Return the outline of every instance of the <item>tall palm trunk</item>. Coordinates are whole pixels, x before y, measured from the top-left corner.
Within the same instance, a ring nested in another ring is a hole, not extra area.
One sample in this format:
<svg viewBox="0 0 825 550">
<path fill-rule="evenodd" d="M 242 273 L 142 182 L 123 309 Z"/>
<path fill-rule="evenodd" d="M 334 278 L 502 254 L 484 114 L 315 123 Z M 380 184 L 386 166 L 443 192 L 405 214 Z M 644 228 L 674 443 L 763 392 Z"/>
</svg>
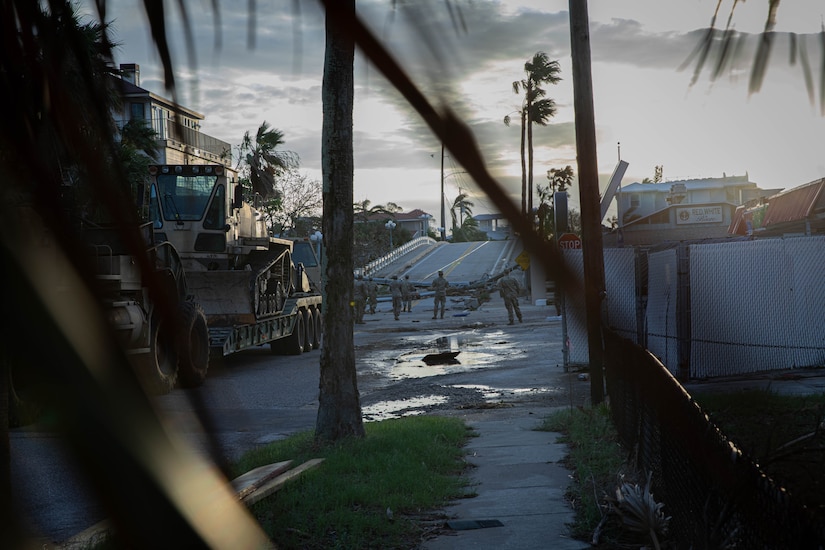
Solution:
<svg viewBox="0 0 825 550">
<path fill-rule="evenodd" d="M 528 157 L 527 162 L 527 205 L 526 213 L 532 221 L 533 205 L 533 134 L 532 130 L 533 124 L 533 101 L 534 90 L 532 80 L 528 78 L 528 88 L 526 92 L 526 109 L 527 153 Z"/>
<path fill-rule="evenodd" d="M 533 144 L 532 129 L 533 123 L 531 115 L 532 104 L 528 99 L 527 126 L 527 152 L 528 156 L 527 163 L 527 208 L 526 213 L 532 220 L 533 204 Z"/>
<path fill-rule="evenodd" d="M 521 211 L 523 215 L 526 214 L 527 205 L 526 201 L 527 193 L 527 174 L 525 154 L 525 141 L 527 118 L 527 112 L 522 108 L 521 115 L 521 136 L 520 149 L 521 165 L 522 181 L 521 204 Z"/>
<path fill-rule="evenodd" d="M 322 143 L 323 201 L 322 227 L 328 253 L 325 258 L 324 341 L 320 362 L 319 405 L 315 433 L 316 440 L 335 441 L 350 436 L 364 437 L 364 430 L 359 392 L 357 387 L 353 335 L 353 311 L 350 305 L 354 295 L 353 266 L 353 195 L 354 163 L 353 159 L 354 41 L 348 32 L 355 17 L 355 0 L 341 0 L 327 3 L 326 24 L 326 50 L 322 90 L 323 110 Z"/>
</svg>

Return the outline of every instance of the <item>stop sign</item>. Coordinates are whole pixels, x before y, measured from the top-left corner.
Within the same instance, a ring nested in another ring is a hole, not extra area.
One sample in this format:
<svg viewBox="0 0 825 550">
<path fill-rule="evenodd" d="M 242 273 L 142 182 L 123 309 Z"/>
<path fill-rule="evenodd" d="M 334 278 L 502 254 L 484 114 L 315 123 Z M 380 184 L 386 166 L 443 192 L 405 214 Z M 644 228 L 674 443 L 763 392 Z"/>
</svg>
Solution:
<svg viewBox="0 0 825 550">
<path fill-rule="evenodd" d="M 580 238 L 576 235 L 572 233 L 563 233 L 558 239 L 558 244 L 560 248 L 565 249 L 582 249 L 582 242 Z"/>
</svg>

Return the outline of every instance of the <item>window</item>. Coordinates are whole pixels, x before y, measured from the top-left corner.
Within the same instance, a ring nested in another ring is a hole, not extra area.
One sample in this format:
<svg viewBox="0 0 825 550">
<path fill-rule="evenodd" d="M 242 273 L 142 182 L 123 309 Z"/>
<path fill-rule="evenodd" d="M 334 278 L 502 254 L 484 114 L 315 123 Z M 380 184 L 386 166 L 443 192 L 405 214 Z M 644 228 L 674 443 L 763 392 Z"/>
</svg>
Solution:
<svg viewBox="0 0 825 550">
<path fill-rule="evenodd" d="M 164 220 L 191 221 L 199 220 L 204 216 L 207 205 L 217 180 L 217 176 L 203 175 L 189 176 L 170 174 L 163 174 L 157 177 L 158 192 Z M 220 210 L 212 213 L 220 217 Z M 216 217 L 213 221 L 217 224 L 221 223 Z M 221 198 L 225 191 L 221 185 Z"/>
<path fill-rule="evenodd" d="M 636 193 L 631 193 L 630 196 L 630 207 L 633 208 L 638 208 L 640 205 L 640 194 Z"/>
<path fill-rule="evenodd" d="M 157 134 L 158 139 L 166 139 L 167 135 L 168 135 L 165 110 L 157 106 L 152 106 L 152 126 Z"/>
<path fill-rule="evenodd" d="M 136 119 L 141 120 L 145 119 L 145 103 L 131 103 L 130 105 L 131 119 Z"/>
<path fill-rule="evenodd" d="M 160 210 L 158 202 L 158 194 L 156 186 L 153 184 L 150 188 L 149 217 L 153 222 L 153 227 L 156 229 L 162 228 L 163 224 L 160 214 Z"/>
<path fill-rule="evenodd" d="M 223 185 L 219 185 L 216 190 L 214 196 L 205 216 L 203 226 L 206 229 L 223 229 L 226 222 L 225 209 L 226 199 L 225 188 Z"/>
</svg>

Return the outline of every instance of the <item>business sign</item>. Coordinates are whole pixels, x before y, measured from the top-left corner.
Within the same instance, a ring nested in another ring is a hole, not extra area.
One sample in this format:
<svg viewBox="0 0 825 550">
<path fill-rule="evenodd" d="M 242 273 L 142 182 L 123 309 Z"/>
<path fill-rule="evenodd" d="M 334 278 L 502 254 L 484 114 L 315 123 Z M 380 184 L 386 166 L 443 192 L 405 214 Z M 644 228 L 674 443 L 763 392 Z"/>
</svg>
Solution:
<svg viewBox="0 0 825 550">
<path fill-rule="evenodd" d="M 561 235 L 558 239 L 558 244 L 560 248 L 565 249 L 582 249 L 582 242 L 580 238 L 576 235 L 572 233 L 566 233 Z"/>
<path fill-rule="evenodd" d="M 681 207 L 676 209 L 676 224 L 720 223 L 724 221 L 724 214 L 722 206 L 705 206 L 703 207 Z"/>
</svg>

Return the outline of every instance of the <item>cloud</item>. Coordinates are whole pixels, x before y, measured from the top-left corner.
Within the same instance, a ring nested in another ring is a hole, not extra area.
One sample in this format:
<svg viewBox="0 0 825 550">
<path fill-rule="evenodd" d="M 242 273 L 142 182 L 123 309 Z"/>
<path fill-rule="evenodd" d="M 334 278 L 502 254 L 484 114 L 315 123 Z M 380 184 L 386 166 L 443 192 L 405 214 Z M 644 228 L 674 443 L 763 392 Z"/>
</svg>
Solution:
<svg viewBox="0 0 825 550">
<path fill-rule="evenodd" d="M 711 19 L 712 5 L 689 6 L 672 0 L 635 0 L 624 3 L 591 3 L 590 33 L 600 171 L 605 181 L 614 167 L 617 141 L 631 160 L 631 173 L 650 177 L 654 165 L 665 164 L 667 175 L 719 176 L 719 172 L 765 174 L 802 166 L 807 155 L 787 149 L 794 140 L 771 130 L 763 113 L 770 110 L 773 128 L 804 128 L 805 138 L 796 149 L 809 152 L 808 143 L 822 143 L 823 124 L 807 105 L 796 105 L 807 97 L 799 61 L 790 66 L 790 36 L 778 32 L 766 86 L 771 92 L 783 87 L 782 103 L 768 103 L 767 96 L 749 99 L 747 85 L 756 45 L 756 35 L 743 35 L 738 56 L 712 81 L 713 55 L 691 88 L 694 64 L 684 65 L 705 34 L 699 27 Z M 413 81 L 436 107 L 453 109 L 472 130 L 491 172 L 517 196 L 521 187 L 518 120 L 508 128 L 501 120 L 518 109 L 522 98 L 512 92 L 512 82 L 524 78 L 524 63 L 539 50 L 561 63 L 563 81 L 547 89 L 559 112 L 546 128 L 535 127 L 535 183 L 544 183 L 547 168 L 576 165 L 568 3 L 560 0 L 532 1 L 538 9 L 507 1 L 418 1 L 358 0 L 357 12 L 400 62 Z M 203 132 L 236 145 L 246 131 L 254 132 L 264 120 L 285 133 L 285 148 L 299 153 L 303 168 L 320 177 L 321 87 L 325 47 L 323 14 L 317 2 L 254 3 L 254 49 L 249 49 L 250 21 L 249 3 L 241 0 L 222 0 L 219 22 L 207 2 L 189 2 L 198 66 L 190 66 L 180 19 L 171 9 L 168 30 L 172 42 L 181 103 L 206 115 Z M 403 97 L 358 52 L 355 68 L 356 193 L 377 203 L 393 201 L 393 192 L 437 199 L 440 162 L 440 143 Z M 108 0 L 117 40 L 122 43 L 117 62 L 139 63 L 144 68 L 142 86 L 166 96 L 144 16 L 132 1 Z M 816 85 L 821 59 L 816 35 L 808 34 L 797 41 L 806 46 Z M 220 28 L 221 50 L 215 50 L 215 29 Z M 422 207 L 406 199 L 397 201 L 408 208 Z M 784 152 L 784 160 L 763 151 Z"/>
</svg>

